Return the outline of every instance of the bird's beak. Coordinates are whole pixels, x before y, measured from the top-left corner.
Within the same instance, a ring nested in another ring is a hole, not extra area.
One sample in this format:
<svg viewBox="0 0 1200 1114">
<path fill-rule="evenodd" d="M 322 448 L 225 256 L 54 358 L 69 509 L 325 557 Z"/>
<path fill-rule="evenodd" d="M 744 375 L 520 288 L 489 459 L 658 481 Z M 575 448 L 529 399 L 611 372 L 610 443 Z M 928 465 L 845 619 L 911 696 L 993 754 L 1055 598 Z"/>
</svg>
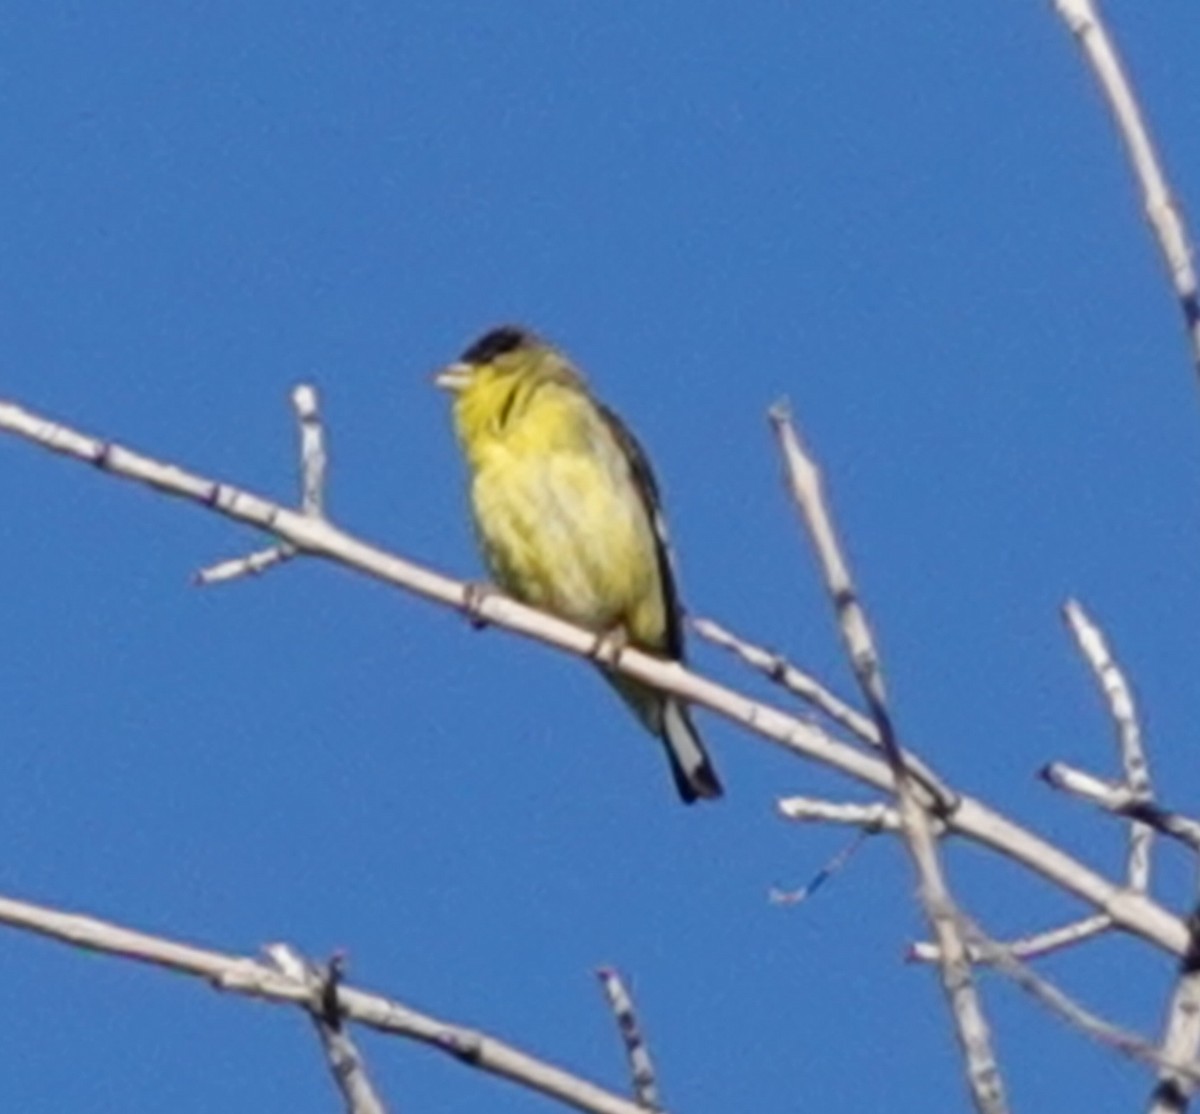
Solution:
<svg viewBox="0 0 1200 1114">
<path fill-rule="evenodd" d="M 434 375 L 432 381 L 439 388 L 452 392 L 462 391 L 469 383 L 473 374 L 473 368 L 468 364 L 461 362 L 456 362 L 441 369 Z"/>
</svg>

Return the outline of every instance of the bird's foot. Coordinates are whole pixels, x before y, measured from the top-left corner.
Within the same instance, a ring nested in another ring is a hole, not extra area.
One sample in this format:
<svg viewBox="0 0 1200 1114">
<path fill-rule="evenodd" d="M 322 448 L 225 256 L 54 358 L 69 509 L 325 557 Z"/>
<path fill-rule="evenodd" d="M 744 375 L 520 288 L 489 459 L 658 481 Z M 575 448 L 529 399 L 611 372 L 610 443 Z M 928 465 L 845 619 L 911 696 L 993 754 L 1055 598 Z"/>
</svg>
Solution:
<svg viewBox="0 0 1200 1114">
<path fill-rule="evenodd" d="M 618 625 L 608 630 L 598 633 L 594 644 L 589 653 L 592 658 L 600 665 L 614 667 L 618 664 L 621 654 L 629 644 L 629 638 L 628 633 L 624 626 Z"/>
<path fill-rule="evenodd" d="M 481 630 L 488 626 L 488 622 L 482 613 L 482 609 L 487 599 L 495 593 L 494 586 L 485 582 L 467 582 L 464 586 L 461 607 L 472 627 L 476 630 Z"/>
</svg>

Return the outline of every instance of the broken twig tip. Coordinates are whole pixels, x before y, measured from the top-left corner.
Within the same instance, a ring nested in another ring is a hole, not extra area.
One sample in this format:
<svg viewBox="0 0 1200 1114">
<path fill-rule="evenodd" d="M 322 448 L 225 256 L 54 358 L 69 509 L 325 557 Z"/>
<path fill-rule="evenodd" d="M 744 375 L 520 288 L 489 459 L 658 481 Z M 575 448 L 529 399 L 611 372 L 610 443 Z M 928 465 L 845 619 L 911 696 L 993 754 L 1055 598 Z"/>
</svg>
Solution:
<svg viewBox="0 0 1200 1114">
<path fill-rule="evenodd" d="M 317 411 L 317 393 L 314 385 L 303 383 L 298 385 L 293 389 L 291 398 L 294 409 L 301 418 L 309 417 Z"/>
</svg>

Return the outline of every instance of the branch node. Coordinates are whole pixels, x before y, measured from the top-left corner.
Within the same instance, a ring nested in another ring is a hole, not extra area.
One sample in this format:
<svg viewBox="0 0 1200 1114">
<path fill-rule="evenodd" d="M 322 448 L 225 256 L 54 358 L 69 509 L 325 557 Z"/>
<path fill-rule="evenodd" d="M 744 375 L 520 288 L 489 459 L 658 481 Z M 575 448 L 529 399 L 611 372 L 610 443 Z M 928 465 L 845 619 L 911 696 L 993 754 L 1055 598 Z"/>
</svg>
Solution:
<svg viewBox="0 0 1200 1114">
<path fill-rule="evenodd" d="M 473 1065 L 478 1064 L 482 1056 L 483 1038 L 477 1031 L 459 1028 L 444 1028 L 435 1035 L 435 1042 L 446 1051 L 462 1061 Z"/>
<path fill-rule="evenodd" d="M 460 607 L 473 629 L 478 631 L 486 628 L 490 625 L 489 620 L 483 615 L 483 609 L 490 597 L 497 594 L 496 590 L 490 583 L 477 581 L 464 582 L 462 589 L 462 598 Z"/>
<path fill-rule="evenodd" d="M 318 973 L 319 1007 L 321 1019 L 335 1032 L 341 1031 L 344 1015 L 339 999 L 339 989 L 344 980 L 347 967 L 347 957 L 345 951 L 336 951 Z"/>
<path fill-rule="evenodd" d="M 640 1106 L 651 1111 L 662 1110 L 657 1083 L 656 1074 L 647 1043 L 641 1029 L 632 998 L 618 972 L 612 967 L 601 967 L 596 971 L 609 1006 L 613 1013 L 626 1054 L 632 1080 L 634 1097 Z"/>
</svg>

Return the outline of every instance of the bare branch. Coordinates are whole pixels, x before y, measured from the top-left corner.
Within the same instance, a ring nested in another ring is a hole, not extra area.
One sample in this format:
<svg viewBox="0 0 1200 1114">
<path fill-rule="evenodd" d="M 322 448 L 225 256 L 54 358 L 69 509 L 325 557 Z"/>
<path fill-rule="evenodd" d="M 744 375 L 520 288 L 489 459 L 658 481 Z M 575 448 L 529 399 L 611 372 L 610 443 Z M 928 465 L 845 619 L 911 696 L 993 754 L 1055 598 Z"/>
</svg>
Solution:
<svg viewBox="0 0 1200 1114">
<path fill-rule="evenodd" d="M 0 400 L 0 430 L 86 463 L 110 475 L 134 481 L 278 537 L 310 555 L 326 558 L 383 582 L 585 659 L 595 652 L 595 634 L 493 592 L 473 601 L 470 585 L 405 560 L 348 534 L 328 522 L 305 516 L 248 491 L 217 482 L 75 431 Z M 1189 937 L 1183 921 L 1144 894 L 1130 893 L 1045 840 L 970 797 L 961 796 L 943 819 L 948 828 L 1025 866 L 1114 919 L 1114 924 L 1178 956 L 1187 950 Z M 887 763 L 836 739 L 816 726 L 675 665 L 628 647 L 621 652 L 613 667 L 636 679 L 717 713 L 791 752 L 837 770 L 877 790 L 891 792 L 895 781 Z"/>
<path fill-rule="evenodd" d="M 297 555 L 297 549 L 285 543 L 253 552 L 243 557 L 228 559 L 198 571 L 194 577 L 194 583 L 200 586 L 208 586 L 247 576 L 261 575 L 276 565 L 284 563 Z"/>
<path fill-rule="evenodd" d="M 1200 906 L 1191 913 L 1189 924 L 1193 932 L 1193 947 L 1181 962 L 1179 975 L 1173 992 L 1162 1042 L 1162 1056 L 1169 1063 L 1194 1062 L 1200 1047 L 1200 941 L 1196 938 L 1200 930 Z M 1166 1069 L 1160 1072 L 1159 1081 L 1151 1095 L 1150 1114 L 1184 1114 L 1196 1089 L 1196 1079 L 1174 1070 Z"/>
<path fill-rule="evenodd" d="M 692 626 L 700 636 L 720 647 L 726 649 L 788 691 L 800 697 L 829 718 L 872 747 L 882 749 L 882 741 L 875 722 L 855 709 L 781 655 L 744 640 L 711 619 L 697 618 L 692 621 Z M 905 767 L 939 800 L 942 811 L 953 810 L 955 794 L 931 769 L 911 752 L 904 751 Z"/>
<path fill-rule="evenodd" d="M 835 802 L 799 796 L 781 798 L 777 803 L 778 812 L 787 819 L 799 822 L 813 822 L 843 824 L 862 828 L 869 832 L 887 831 L 898 832 L 901 828 L 900 816 L 893 805 L 880 802 L 864 803 L 852 802 Z"/>
<path fill-rule="evenodd" d="M 984 957 L 984 961 L 1010 978 L 1016 985 L 1036 999 L 1052 1012 L 1092 1039 L 1132 1059 L 1156 1068 L 1164 1068 L 1180 1074 L 1193 1083 L 1200 1080 L 1200 1066 L 1191 1060 L 1178 1061 L 1169 1059 L 1147 1040 L 1100 1017 L 1082 1006 L 1005 949 L 974 930 L 972 943 Z"/>
<path fill-rule="evenodd" d="M 1168 1012 L 1168 1020 L 1162 1046 L 1162 1058 L 1168 1062 L 1193 1062 L 1200 1044 L 1200 972 L 1193 970 L 1181 976 L 1176 984 Z M 1164 1069 L 1151 1097 L 1150 1114 L 1180 1114 L 1187 1110 L 1192 1095 L 1196 1088 L 1196 1077 L 1170 1069 Z"/>
<path fill-rule="evenodd" d="M 1055 762 L 1045 766 L 1039 775 L 1053 788 L 1075 795 L 1115 815 L 1141 822 L 1195 850 L 1200 852 L 1200 821 L 1165 809 L 1150 801 L 1141 801 L 1125 786 L 1111 783 L 1061 762 Z"/>
<path fill-rule="evenodd" d="M 291 400 L 297 421 L 300 443 L 300 479 L 301 513 L 320 520 L 325 519 L 325 482 L 328 460 L 323 426 L 320 416 L 317 392 L 310 384 L 300 384 L 293 390 Z M 197 585 L 206 586 L 248 576 L 261 575 L 276 565 L 287 562 L 298 554 L 297 547 L 286 541 L 243 557 L 226 560 L 202 570 L 194 578 Z"/>
<path fill-rule="evenodd" d="M 840 872 L 858 851 L 868 837 L 875 833 L 869 828 L 863 828 L 857 835 L 817 872 L 807 884 L 797 889 L 787 890 L 772 888 L 767 895 L 772 904 L 785 905 L 796 905 L 806 900 Z M 898 814 L 894 814 L 897 830 L 901 830 Z"/>
<path fill-rule="evenodd" d="M 813 543 L 853 670 L 878 731 L 879 740 L 892 772 L 902 832 L 920 882 L 920 900 L 939 947 L 939 973 L 966 1065 L 967 1083 L 979 1114 L 1002 1114 L 1008 1109 L 1001 1073 L 993 1050 L 990 1031 L 974 981 L 957 910 L 942 869 L 930 816 L 918 800 L 889 711 L 880 657 L 829 513 L 819 470 L 801 443 L 785 408 L 776 405 L 769 415 L 783 454 L 791 492 Z"/>
<path fill-rule="evenodd" d="M 1145 213 L 1159 245 L 1183 318 L 1195 374 L 1200 375 L 1200 308 L 1192 244 L 1120 58 L 1092 0 L 1055 0 L 1055 8 L 1080 44 L 1110 106 L 1142 192 Z M 1194 1058 L 1200 1045 L 1200 977 L 1187 958 L 1175 992 L 1167 1024 L 1164 1052 L 1171 1059 Z M 1163 1072 L 1151 1102 L 1152 1114 L 1176 1114 L 1186 1109 L 1193 1088 L 1174 1072 Z M 1200 847 L 1194 822 L 1154 808 L 1154 818 L 1139 817 L 1166 834 L 1181 838 L 1194 848 Z M 1145 886 L 1148 870 L 1148 837 L 1140 843 L 1136 827 L 1131 836 L 1129 867 L 1130 884 Z M 1126 766 L 1126 789 L 1138 793 Z"/>
<path fill-rule="evenodd" d="M 1072 794 L 1117 814 L 1132 801 L 1132 795 L 1126 786 L 1115 784 L 1061 762 L 1054 762 L 1048 764 L 1039 771 L 1039 776 L 1053 788 Z"/>
<path fill-rule="evenodd" d="M 1188 1097 L 1200 1082 L 1200 1066 L 1194 1057 L 1200 1040 L 1200 982 L 1196 979 L 1197 967 L 1184 960 L 1184 974 L 1176 988 L 1167 1036 L 1161 1050 L 1145 1039 L 1104 1020 L 1072 1000 L 1069 996 L 1033 971 L 1022 961 L 1076 943 L 1113 927 L 1106 917 L 1098 916 L 1010 944 L 1001 944 L 986 937 L 974 926 L 970 926 L 969 947 L 973 962 L 997 968 L 1059 1017 L 1093 1039 L 1116 1050 L 1130 1058 L 1159 1069 L 1161 1077 L 1152 1097 L 1151 1114 L 1179 1114 L 1187 1108 Z M 914 946 L 910 957 L 924 961 L 936 960 L 936 945 L 921 943 Z"/>
<path fill-rule="evenodd" d="M 343 1026 L 338 996 L 338 986 L 342 977 L 342 962 L 336 957 L 320 972 L 288 945 L 280 943 L 267 946 L 264 950 L 268 957 L 285 976 L 308 986 L 312 996 L 309 1011 L 332 1075 L 342 1097 L 347 1114 L 387 1114 L 386 1108 L 376 1093 L 368 1077 L 364 1060 Z"/>
<path fill-rule="evenodd" d="M 1014 957 L 1027 960 L 1045 956 L 1085 941 L 1112 929 L 1113 925 L 1111 918 L 1104 914 L 1096 914 L 1055 928 L 1007 942 L 994 941 L 993 946 Z M 912 945 L 909 952 L 909 959 L 921 962 L 936 962 L 939 954 L 936 943 L 922 941 Z M 968 942 L 968 952 L 973 963 L 987 965 L 990 953 Z"/>
<path fill-rule="evenodd" d="M 877 729 L 873 721 L 855 709 L 808 674 L 798 668 L 781 655 L 742 639 L 715 621 L 707 618 L 693 618 L 691 625 L 698 635 L 717 646 L 730 651 L 744 662 L 787 690 L 811 705 L 834 722 L 869 744 L 878 747 L 880 743 Z"/>
<path fill-rule="evenodd" d="M 617 970 L 605 967 L 598 970 L 597 974 L 609 1006 L 614 1015 L 626 1053 L 632 1078 L 634 1096 L 639 1106 L 647 1110 L 658 1112 L 662 1110 L 655 1071 L 648 1047 L 640 1027 L 632 999 Z"/>
<path fill-rule="evenodd" d="M 325 443 L 324 427 L 320 416 L 318 395 L 315 388 L 308 384 L 300 384 L 292 391 L 292 401 L 299 427 L 300 439 L 300 475 L 301 505 L 303 513 L 320 518 L 325 518 L 325 487 L 328 459 Z"/>
<path fill-rule="evenodd" d="M 1129 685 L 1111 653 L 1105 636 L 1076 600 L 1069 600 L 1064 608 L 1064 616 L 1075 637 L 1081 652 L 1090 665 L 1108 705 L 1115 726 L 1125 785 L 1133 801 L 1139 804 L 1150 803 L 1152 799 L 1151 781 L 1136 708 Z M 1131 820 L 1127 878 L 1131 888 L 1145 892 L 1149 886 L 1152 827 L 1140 821 Z"/>
<path fill-rule="evenodd" d="M 312 1007 L 312 990 L 308 983 L 288 977 L 274 967 L 253 959 L 221 953 L 127 929 L 108 922 L 0 896 L 0 922 L 85 949 L 115 955 L 204 979 L 220 990 L 275 1003 Z M 642 1107 L 484 1033 L 433 1018 L 380 995 L 347 987 L 338 987 L 338 1006 L 345 1019 L 433 1047 L 476 1069 L 506 1079 L 590 1114 L 644 1114 Z"/>
<path fill-rule="evenodd" d="M 1149 885 L 1151 836 L 1155 829 L 1182 841 L 1194 850 L 1200 850 L 1200 823 L 1168 812 L 1155 804 L 1136 706 L 1128 682 L 1113 657 L 1103 633 L 1078 602 L 1071 600 L 1064 607 L 1064 616 L 1105 697 L 1115 727 L 1123 774 L 1122 783 L 1114 784 L 1061 763 L 1050 764 L 1043 772 L 1044 779 L 1055 788 L 1075 794 L 1114 814 L 1131 820 L 1127 875 L 1131 889 L 1145 891 Z M 1200 1043 L 1200 974 L 1194 961 L 1185 956 L 1168 1012 L 1160 1059 L 1166 1065 L 1194 1062 Z M 1196 1083 L 1194 1074 L 1160 1064 L 1159 1080 L 1150 1098 L 1150 1114 L 1182 1114 L 1187 1108 Z M 1135 1054 L 1142 1060 L 1149 1058 L 1143 1049 Z"/>
<path fill-rule="evenodd" d="M 840 632 L 855 677 L 870 709 L 881 746 L 888 752 L 895 752 L 897 748 L 888 710 L 883 674 L 870 625 L 855 588 L 827 507 L 820 473 L 814 460 L 803 447 L 786 406 L 778 404 L 771 409 L 769 416 L 783 456 L 789 487 L 816 553 L 827 591 L 833 602 Z"/>
<path fill-rule="evenodd" d="M 1182 311 L 1195 372 L 1200 376 L 1200 307 L 1190 239 L 1170 190 L 1156 150 L 1115 46 L 1092 0 L 1055 0 L 1055 8 L 1079 43 L 1109 105 L 1129 156 L 1142 193 L 1145 213 L 1154 233 L 1168 270 L 1170 281 Z"/>
</svg>

